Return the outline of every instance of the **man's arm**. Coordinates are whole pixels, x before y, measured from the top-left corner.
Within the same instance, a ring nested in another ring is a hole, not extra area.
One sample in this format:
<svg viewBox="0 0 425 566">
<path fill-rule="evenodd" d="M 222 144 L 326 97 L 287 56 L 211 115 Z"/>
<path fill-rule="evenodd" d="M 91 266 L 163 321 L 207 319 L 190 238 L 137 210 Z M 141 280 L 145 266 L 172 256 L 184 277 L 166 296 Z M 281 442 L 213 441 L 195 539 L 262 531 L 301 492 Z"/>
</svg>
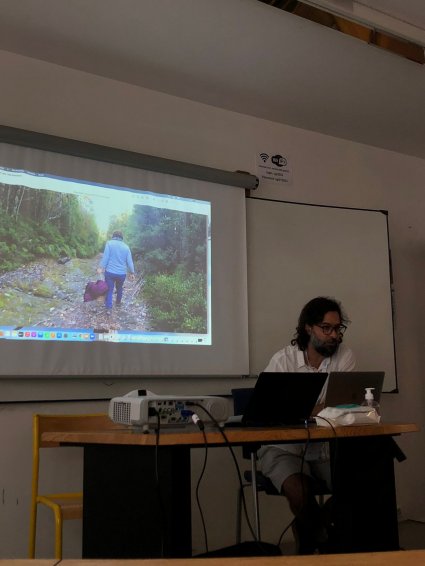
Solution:
<svg viewBox="0 0 425 566">
<path fill-rule="evenodd" d="M 128 248 L 127 256 L 126 260 L 128 269 L 130 272 L 130 278 L 134 278 L 135 270 L 131 252 L 132 251 Z"/>
</svg>

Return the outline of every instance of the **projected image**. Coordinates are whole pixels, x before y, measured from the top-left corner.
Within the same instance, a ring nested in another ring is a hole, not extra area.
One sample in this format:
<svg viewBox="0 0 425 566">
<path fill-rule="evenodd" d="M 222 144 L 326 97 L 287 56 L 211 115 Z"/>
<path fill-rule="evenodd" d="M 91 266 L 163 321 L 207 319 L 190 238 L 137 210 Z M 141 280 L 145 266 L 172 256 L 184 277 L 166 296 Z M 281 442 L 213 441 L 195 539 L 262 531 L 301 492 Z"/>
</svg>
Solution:
<svg viewBox="0 0 425 566">
<path fill-rule="evenodd" d="M 209 202 L 157 193 L 112 187 L 21 171 L 0 168 L 0 337 L 7 339 L 137 342 L 204 345 L 211 343 L 210 290 L 210 221 L 211 207 Z"/>
</svg>

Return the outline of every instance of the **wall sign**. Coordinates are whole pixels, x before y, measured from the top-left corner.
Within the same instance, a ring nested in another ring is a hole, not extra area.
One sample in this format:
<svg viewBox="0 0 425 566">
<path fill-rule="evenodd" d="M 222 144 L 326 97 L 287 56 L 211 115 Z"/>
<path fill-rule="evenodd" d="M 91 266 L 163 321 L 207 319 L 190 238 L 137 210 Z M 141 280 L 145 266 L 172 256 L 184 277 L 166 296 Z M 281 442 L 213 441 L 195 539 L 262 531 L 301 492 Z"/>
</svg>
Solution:
<svg viewBox="0 0 425 566">
<path fill-rule="evenodd" d="M 260 184 L 288 185 L 292 184 L 292 171 L 287 154 L 277 151 L 279 152 L 259 152 L 256 156 L 256 171 Z"/>
</svg>

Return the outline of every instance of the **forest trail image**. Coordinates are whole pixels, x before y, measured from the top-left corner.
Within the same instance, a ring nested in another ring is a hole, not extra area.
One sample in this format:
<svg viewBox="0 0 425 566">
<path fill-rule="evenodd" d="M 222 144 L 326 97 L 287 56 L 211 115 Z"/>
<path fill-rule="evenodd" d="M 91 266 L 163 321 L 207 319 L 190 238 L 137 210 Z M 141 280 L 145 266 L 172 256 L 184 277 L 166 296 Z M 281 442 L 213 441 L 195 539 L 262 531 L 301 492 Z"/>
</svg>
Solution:
<svg viewBox="0 0 425 566">
<path fill-rule="evenodd" d="M 106 330 L 137 329 L 141 331 L 149 330 L 146 305 L 138 298 L 142 282 L 140 277 L 132 281 L 127 277 L 124 286 L 123 300 L 120 307 L 113 307 L 111 316 L 107 316 L 104 304 L 104 296 L 89 302 L 83 302 L 84 291 L 87 283 L 102 278 L 96 272 L 101 255 L 89 259 L 68 258 L 58 261 L 43 259 L 0 275 L 0 307 L 2 311 L 2 323 L 16 326 L 70 329 L 97 329 Z"/>
<path fill-rule="evenodd" d="M 186 333 L 207 333 L 209 244 L 209 203 L 145 192 L 117 190 L 101 185 L 86 185 L 69 180 L 17 171 L 8 171 L 0 169 L 0 326 L 13 327 L 71 329 L 97 332 L 114 331 Z M 104 278 L 103 269 L 98 273 L 100 266 L 106 271 L 106 277 L 127 276 L 124 283 L 122 304 L 117 306 L 113 296 L 113 307 L 108 312 L 104 306 L 104 297 L 88 302 L 82 301 L 87 284 Z M 111 244 L 117 232 L 124 244 L 113 258 Z M 123 262 L 123 249 L 127 249 L 133 260 Z M 106 264 L 101 266 L 102 254 L 106 254 Z M 135 269 L 135 280 L 131 276 L 133 265 Z"/>
</svg>

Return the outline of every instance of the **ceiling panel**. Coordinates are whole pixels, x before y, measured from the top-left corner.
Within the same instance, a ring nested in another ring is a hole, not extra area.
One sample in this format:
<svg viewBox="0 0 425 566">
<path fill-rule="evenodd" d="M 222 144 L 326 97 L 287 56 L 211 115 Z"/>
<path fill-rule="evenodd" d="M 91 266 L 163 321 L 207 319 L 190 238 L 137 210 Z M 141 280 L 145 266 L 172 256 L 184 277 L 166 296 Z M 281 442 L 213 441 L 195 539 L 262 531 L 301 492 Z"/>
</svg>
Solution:
<svg viewBox="0 0 425 566">
<path fill-rule="evenodd" d="M 323 27 L 255 0 L 118 0 L 68 0 L 62 3 L 55 0 L 0 0 L 0 49 L 10 51 L 193 100 L 262 118 L 425 158 L 425 114 L 422 109 L 425 98 L 425 67 L 328 28 Z"/>
</svg>

